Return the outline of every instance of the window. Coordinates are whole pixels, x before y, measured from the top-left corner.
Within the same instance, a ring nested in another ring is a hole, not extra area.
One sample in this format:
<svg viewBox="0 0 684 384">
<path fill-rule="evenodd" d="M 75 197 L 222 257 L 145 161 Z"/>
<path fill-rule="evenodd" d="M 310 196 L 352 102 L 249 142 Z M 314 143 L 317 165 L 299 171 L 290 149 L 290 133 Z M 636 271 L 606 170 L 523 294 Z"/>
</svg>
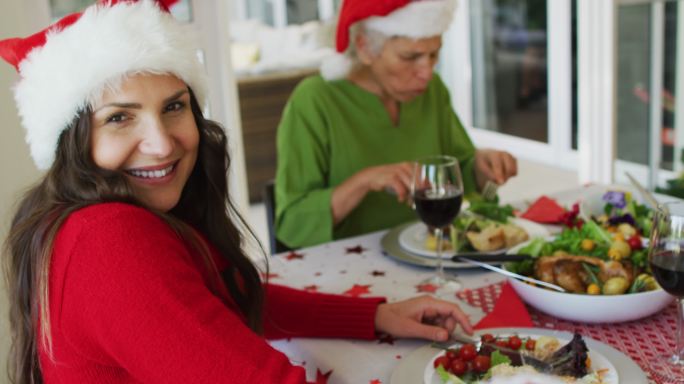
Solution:
<svg viewBox="0 0 684 384">
<path fill-rule="evenodd" d="M 337 10 L 341 4 L 343 0 L 238 0 L 243 2 L 243 7 L 246 11 L 246 18 L 251 19 L 255 19 L 274 27 L 281 27 L 292 24 L 301 24 L 309 21 L 320 20 L 326 20 L 334 16 Z"/>
<path fill-rule="evenodd" d="M 675 169 L 675 161 L 679 162 L 680 154 L 675 155 L 675 124 L 676 66 L 678 49 L 677 38 L 678 23 L 677 16 L 679 4 L 673 1 L 665 3 L 663 7 L 657 7 L 652 4 L 623 5 L 618 8 L 617 21 L 617 100 L 617 159 L 642 165 L 649 165 L 651 150 L 661 153 L 653 166 L 671 171 Z M 656 143 L 647 144 L 656 139 Z"/>
<path fill-rule="evenodd" d="M 54 22 L 69 14 L 81 11 L 90 5 L 96 2 L 95 0 L 49 0 L 50 6 L 51 16 Z M 171 13 L 180 20 L 186 22 L 191 22 L 192 20 L 191 8 L 188 0 L 180 0 L 170 8 Z"/>
<path fill-rule="evenodd" d="M 515 155 L 552 165 L 575 169 L 577 162 L 577 63 L 575 30 L 576 0 L 460 0 L 454 22 L 445 36 L 439 71 L 451 91 L 454 107 L 477 145 L 508 150 Z"/>
</svg>

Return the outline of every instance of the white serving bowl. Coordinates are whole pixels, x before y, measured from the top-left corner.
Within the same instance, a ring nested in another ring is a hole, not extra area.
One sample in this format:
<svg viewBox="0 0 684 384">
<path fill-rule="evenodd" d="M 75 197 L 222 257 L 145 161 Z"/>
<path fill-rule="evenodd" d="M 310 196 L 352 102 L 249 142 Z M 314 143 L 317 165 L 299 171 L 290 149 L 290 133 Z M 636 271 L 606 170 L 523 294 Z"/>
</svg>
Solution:
<svg viewBox="0 0 684 384">
<path fill-rule="evenodd" d="M 646 317 L 658 312 L 672 302 L 673 297 L 661 289 L 633 294 L 611 295 L 592 295 L 564 293 L 536 287 L 513 278 L 508 278 L 511 284 L 523 301 L 541 311 L 558 318 L 568 320 L 585 323 L 614 323 L 631 321 Z"/>
</svg>

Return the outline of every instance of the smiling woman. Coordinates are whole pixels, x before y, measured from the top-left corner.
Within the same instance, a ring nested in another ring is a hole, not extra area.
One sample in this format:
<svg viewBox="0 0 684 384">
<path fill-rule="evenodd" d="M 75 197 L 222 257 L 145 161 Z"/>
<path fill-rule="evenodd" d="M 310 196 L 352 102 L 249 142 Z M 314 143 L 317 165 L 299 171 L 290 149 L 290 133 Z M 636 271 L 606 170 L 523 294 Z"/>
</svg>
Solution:
<svg viewBox="0 0 684 384">
<path fill-rule="evenodd" d="M 199 142 L 199 133 L 190 106 L 190 95 L 186 85 L 176 77 L 169 75 L 150 75 L 140 74 L 128 78 L 118 89 L 109 89 L 94 103 L 91 117 L 92 133 L 92 154 L 95 164 L 105 169 L 123 171 L 137 198 L 147 206 L 165 213 L 175 206 L 195 165 Z"/>
<path fill-rule="evenodd" d="M 31 37 L 0 40 L 0 55 L 21 72 L 14 91 L 33 159 L 47 173 L 20 201 L 6 244 L 5 271 L 8 276 L 12 343 L 10 381 L 17 384 L 54 383 L 305 383 L 305 369 L 291 365 L 286 356 L 272 348 L 263 338 L 330 337 L 374 338 L 377 331 L 400 336 L 444 340 L 459 322 L 468 331 L 472 330 L 466 317 L 456 304 L 423 297 L 388 304 L 381 298 L 358 298 L 304 292 L 266 283 L 242 249 L 243 236 L 252 236 L 231 202 L 226 175 L 231 163 L 224 129 L 201 114 L 208 86 L 191 33 L 168 14 L 163 2 L 110 0 L 67 17 Z"/>
</svg>

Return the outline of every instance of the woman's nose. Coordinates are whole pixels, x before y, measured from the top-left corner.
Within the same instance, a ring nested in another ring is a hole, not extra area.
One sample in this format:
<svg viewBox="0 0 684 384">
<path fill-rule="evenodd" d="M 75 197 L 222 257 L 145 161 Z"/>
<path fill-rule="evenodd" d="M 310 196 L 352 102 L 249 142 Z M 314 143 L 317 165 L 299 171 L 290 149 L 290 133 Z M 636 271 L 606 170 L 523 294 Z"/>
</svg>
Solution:
<svg viewBox="0 0 684 384">
<path fill-rule="evenodd" d="M 163 122 L 159 119 L 151 119 L 147 124 L 144 131 L 144 136 L 140 144 L 140 151 L 145 154 L 162 158 L 170 155 L 173 153 L 175 142 L 173 137 L 166 128 Z"/>
<path fill-rule="evenodd" d="M 434 66 L 433 64 L 429 62 L 424 62 L 426 63 L 420 63 L 418 68 L 417 69 L 416 74 L 419 79 L 425 81 L 429 81 L 432 77 Z"/>
</svg>

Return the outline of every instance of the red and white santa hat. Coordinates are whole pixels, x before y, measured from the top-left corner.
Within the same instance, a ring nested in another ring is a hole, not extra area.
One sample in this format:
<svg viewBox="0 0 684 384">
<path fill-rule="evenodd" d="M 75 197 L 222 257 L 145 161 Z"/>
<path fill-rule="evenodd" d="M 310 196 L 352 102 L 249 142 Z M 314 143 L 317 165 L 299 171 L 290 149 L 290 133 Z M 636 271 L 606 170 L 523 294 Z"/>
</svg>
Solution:
<svg viewBox="0 0 684 384">
<path fill-rule="evenodd" d="M 345 77 L 351 69 L 352 63 L 351 59 L 345 54 L 350 44 L 350 28 L 357 22 L 364 21 L 367 29 L 378 32 L 390 37 L 395 36 L 407 37 L 417 39 L 441 35 L 447 30 L 452 20 L 456 7 L 457 0 L 344 0 L 339 15 L 336 38 L 336 54 L 324 61 L 321 67 L 321 73 L 324 78 L 331 80 Z"/>
<path fill-rule="evenodd" d="M 107 87 L 116 86 L 125 76 L 137 73 L 169 73 L 181 79 L 192 89 L 201 105 L 206 102 L 208 87 L 205 71 L 197 55 L 198 45 L 190 28 L 176 20 L 168 11 L 168 6 L 178 0 L 107 0 L 89 7 L 82 13 L 69 15 L 44 30 L 25 38 L 13 38 L 0 41 L 0 56 L 18 70 L 20 77 L 13 90 L 32 157 L 39 169 L 48 169 L 54 160 L 56 147 L 61 134 L 72 122 L 79 111 L 83 109 Z"/>
</svg>

